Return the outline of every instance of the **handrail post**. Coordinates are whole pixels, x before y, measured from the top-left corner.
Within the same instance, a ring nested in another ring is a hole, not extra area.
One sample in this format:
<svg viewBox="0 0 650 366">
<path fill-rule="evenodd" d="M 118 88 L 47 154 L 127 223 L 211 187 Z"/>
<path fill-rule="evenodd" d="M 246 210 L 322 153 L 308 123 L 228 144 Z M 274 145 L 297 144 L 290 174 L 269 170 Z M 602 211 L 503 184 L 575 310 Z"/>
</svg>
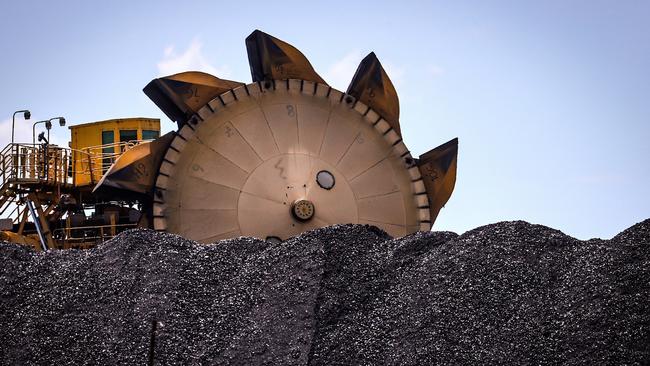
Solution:
<svg viewBox="0 0 650 366">
<path fill-rule="evenodd" d="M 11 159 L 12 163 L 10 175 L 10 179 L 14 179 L 17 178 L 13 175 L 15 175 L 17 160 L 16 162 L 17 156 L 17 155 L 14 151 L 15 148 L 17 151 L 17 144 L 14 144 L 12 141 L 11 152 Z"/>
<path fill-rule="evenodd" d="M 57 184 L 58 184 L 58 173 L 59 169 L 58 154 L 59 152 L 55 150 L 54 155 L 54 162 L 53 166 L 54 174 L 54 183 Z"/>
</svg>

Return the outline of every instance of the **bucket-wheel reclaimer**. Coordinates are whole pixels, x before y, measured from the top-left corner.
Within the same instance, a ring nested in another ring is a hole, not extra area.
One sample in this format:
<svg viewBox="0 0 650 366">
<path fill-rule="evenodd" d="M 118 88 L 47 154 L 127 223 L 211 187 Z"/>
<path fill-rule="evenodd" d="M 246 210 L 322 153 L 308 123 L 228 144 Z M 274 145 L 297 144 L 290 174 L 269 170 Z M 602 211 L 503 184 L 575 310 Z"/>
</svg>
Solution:
<svg viewBox="0 0 650 366">
<path fill-rule="evenodd" d="M 303 54 L 292 46 L 260 31 L 255 31 L 245 40 L 253 81 L 249 84 L 226 80 L 200 72 L 187 72 L 153 80 L 143 90 L 178 126 L 179 130 L 160 138 L 162 148 L 151 149 L 151 155 L 134 149 L 122 155 L 96 188 L 96 193 L 107 192 L 116 195 L 140 195 L 151 200 L 148 206 L 149 225 L 155 229 L 177 233 L 194 240 L 208 242 L 244 235 L 271 240 L 283 240 L 307 230 L 339 223 L 365 223 L 378 226 L 393 236 L 401 236 L 420 230 L 428 231 L 453 190 L 456 177 L 457 139 L 452 140 L 416 158 L 412 156 L 402 139 L 399 121 L 399 103 L 395 88 L 373 52 L 363 59 L 346 92 L 341 92 L 330 86 L 317 74 Z"/>
</svg>

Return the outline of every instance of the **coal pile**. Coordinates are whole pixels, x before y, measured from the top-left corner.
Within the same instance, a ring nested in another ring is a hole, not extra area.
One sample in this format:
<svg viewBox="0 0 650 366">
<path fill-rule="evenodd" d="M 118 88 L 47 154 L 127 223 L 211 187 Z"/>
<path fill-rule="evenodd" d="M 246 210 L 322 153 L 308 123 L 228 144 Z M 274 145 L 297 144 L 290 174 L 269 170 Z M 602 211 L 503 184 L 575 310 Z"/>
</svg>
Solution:
<svg viewBox="0 0 650 366">
<path fill-rule="evenodd" d="M 145 230 L 131 230 L 92 250 L 37 253 L 16 245 L 0 244 L 0 364 L 29 364 L 146 364 L 152 360 L 156 364 L 301 364 L 388 364 L 411 365 L 434 364 L 650 364 L 650 220 L 643 221 L 609 240 L 580 241 L 549 228 L 524 222 L 503 222 L 478 228 L 459 236 L 449 232 L 419 233 L 395 240 L 372 226 L 342 225 L 312 231 L 282 243 L 271 243 L 249 238 L 232 239 L 212 245 L 200 245 L 174 235 Z"/>
</svg>

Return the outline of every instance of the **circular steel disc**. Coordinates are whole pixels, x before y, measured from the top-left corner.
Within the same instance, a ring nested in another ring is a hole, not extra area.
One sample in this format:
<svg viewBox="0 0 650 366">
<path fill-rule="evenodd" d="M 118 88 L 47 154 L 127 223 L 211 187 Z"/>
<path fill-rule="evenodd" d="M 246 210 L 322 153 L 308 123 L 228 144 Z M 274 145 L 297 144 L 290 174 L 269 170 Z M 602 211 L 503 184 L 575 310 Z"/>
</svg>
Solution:
<svg viewBox="0 0 650 366">
<path fill-rule="evenodd" d="M 210 242 L 243 235 L 261 238 L 276 237 L 283 240 L 308 230 L 339 223 L 359 223 L 376 225 L 394 236 L 402 236 L 418 230 L 430 230 L 428 201 L 419 171 L 398 134 L 376 113 L 362 103 L 326 85 L 300 80 L 276 80 L 272 82 L 250 84 L 222 94 L 200 110 L 195 120 L 182 127 L 168 149 L 157 178 L 154 211 L 154 227 L 158 230 L 167 230 L 197 241 Z M 305 200 L 310 205 L 298 207 L 306 211 L 303 218 L 292 212 L 294 203 Z"/>
</svg>

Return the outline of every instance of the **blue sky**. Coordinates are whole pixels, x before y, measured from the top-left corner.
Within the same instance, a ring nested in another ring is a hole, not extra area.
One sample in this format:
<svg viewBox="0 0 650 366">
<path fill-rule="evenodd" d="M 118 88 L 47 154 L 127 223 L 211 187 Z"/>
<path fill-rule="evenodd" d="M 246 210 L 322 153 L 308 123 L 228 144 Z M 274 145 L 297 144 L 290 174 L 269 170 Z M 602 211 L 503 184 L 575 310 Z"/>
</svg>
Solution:
<svg viewBox="0 0 650 366">
<path fill-rule="evenodd" d="M 456 136 L 460 139 L 457 189 L 435 224 L 435 229 L 460 232 L 496 221 L 520 219 L 557 228 L 578 238 L 609 237 L 650 216 L 650 18 L 650 1 L 562 1 L 346 2 L 239 2 L 103 1 L 4 1 L 0 18 L 0 142 L 3 146 L 9 139 L 12 112 L 29 107 L 34 121 L 62 115 L 72 124 L 119 117 L 141 116 L 161 118 L 165 130 L 174 126 L 141 91 L 156 76 L 198 68 L 232 80 L 251 81 L 243 38 L 257 28 L 299 47 L 327 82 L 344 91 L 359 61 L 370 51 L 375 51 L 395 83 L 401 101 L 401 122 L 405 143 L 417 155 Z M 17 135 L 23 140 L 31 140 L 31 123 L 18 120 Z M 63 144 L 70 139 L 68 129 L 53 129 L 54 141 Z"/>
</svg>

